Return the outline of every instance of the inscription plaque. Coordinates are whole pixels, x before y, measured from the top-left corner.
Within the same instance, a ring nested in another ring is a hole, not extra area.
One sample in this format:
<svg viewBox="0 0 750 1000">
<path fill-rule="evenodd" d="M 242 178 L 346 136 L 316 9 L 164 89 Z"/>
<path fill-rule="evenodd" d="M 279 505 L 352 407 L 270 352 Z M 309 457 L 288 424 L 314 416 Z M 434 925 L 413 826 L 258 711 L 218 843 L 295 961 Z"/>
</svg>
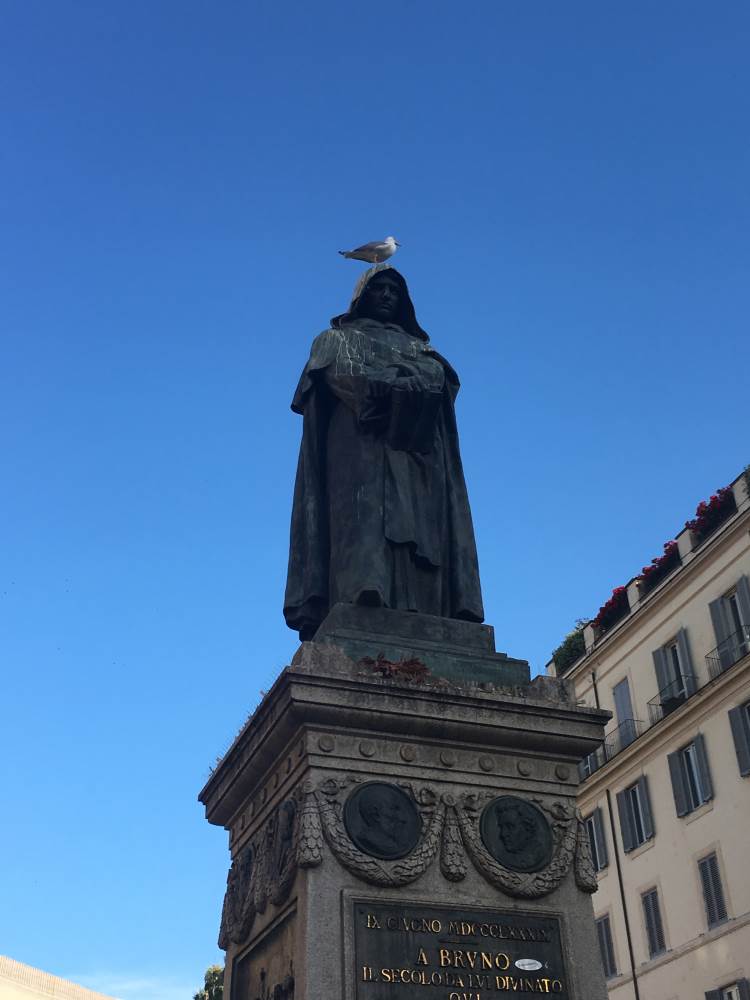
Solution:
<svg viewBox="0 0 750 1000">
<path fill-rule="evenodd" d="M 355 968 L 355 1000 L 497 1000 L 510 993 L 549 995 L 570 999 L 562 952 L 558 918 L 523 912 L 374 902 L 355 902 L 354 910 Z"/>
</svg>

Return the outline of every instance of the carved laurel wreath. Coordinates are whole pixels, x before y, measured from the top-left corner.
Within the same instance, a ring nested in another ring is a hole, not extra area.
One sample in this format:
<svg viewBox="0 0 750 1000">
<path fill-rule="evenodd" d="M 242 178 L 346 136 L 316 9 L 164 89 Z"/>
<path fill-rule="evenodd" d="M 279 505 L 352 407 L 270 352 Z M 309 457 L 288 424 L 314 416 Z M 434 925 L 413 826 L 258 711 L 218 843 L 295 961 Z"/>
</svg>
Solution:
<svg viewBox="0 0 750 1000">
<path fill-rule="evenodd" d="M 264 912 L 269 901 L 278 906 L 288 897 L 298 868 L 310 868 L 322 863 L 324 840 L 340 864 L 362 880 L 382 887 L 397 887 L 416 881 L 440 854 L 440 868 L 444 877 L 453 883 L 465 879 L 468 869 L 467 857 L 485 880 L 510 896 L 529 899 L 543 896 L 555 890 L 572 866 L 576 883 L 581 890 L 592 894 L 598 887 L 587 834 L 578 810 L 560 802 L 548 803 L 537 797 L 530 798 L 546 815 L 552 832 L 553 850 L 549 863 L 538 872 L 520 873 L 504 867 L 486 850 L 479 832 L 479 819 L 483 806 L 495 796 L 495 792 L 467 793 L 457 801 L 449 792 L 439 797 L 430 787 L 421 787 L 417 792 L 411 784 L 398 784 L 413 799 L 422 819 L 422 834 L 415 848 L 405 857 L 392 861 L 379 860 L 359 850 L 348 836 L 343 819 L 343 802 L 351 785 L 360 779 L 349 777 L 338 780 L 330 778 L 316 789 L 285 800 L 235 858 L 228 874 L 219 939 L 219 948 L 242 943 L 249 935 L 256 916 Z"/>
<path fill-rule="evenodd" d="M 524 898 L 538 898 L 551 892 L 560 884 L 572 865 L 576 883 L 583 892 L 595 892 L 597 884 L 587 835 L 579 813 L 571 806 L 558 802 L 550 804 L 537 797 L 530 799 L 547 814 L 553 838 L 552 858 L 543 869 L 530 873 L 519 873 L 503 866 L 485 848 L 479 832 L 479 815 L 484 804 L 492 799 L 495 793 L 465 794 L 458 802 L 448 793 L 439 798 L 430 788 L 421 788 L 417 794 L 410 784 L 399 785 L 413 797 L 422 818 L 423 834 L 413 851 L 405 857 L 391 862 L 378 860 L 359 850 L 349 838 L 342 817 L 342 794 L 353 779 L 328 779 L 321 787 L 307 795 L 305 806 L 309 831 L 307 836 L 320 844 L 320 831 L 340 864 L 361 879 L 379 886 L 396 887 L 415 881 L 430 866 L 439 850 L 441 873 L 450 881 L 461 881 L 467 874 L 467 856 L 480 874 L 495 887 L 512 896 Z M 316 860 L 308 860 L 307 865 L 320 863 Z"/>
<path fill-rule="evenodd" d="M 297 871 L 300 840 L 301 819 L 298 798 L 292 797 L 281 804 L 249 842 L 244 845 L 230 867 L 222 912 L 219 947 L 225 949 L 232 943 L 238 944 L 245 940 L 251 931 L 256 915 L 265 911 L 269 901 L 277 905 L 283 903 L 290 891 Z"/>
</svg>

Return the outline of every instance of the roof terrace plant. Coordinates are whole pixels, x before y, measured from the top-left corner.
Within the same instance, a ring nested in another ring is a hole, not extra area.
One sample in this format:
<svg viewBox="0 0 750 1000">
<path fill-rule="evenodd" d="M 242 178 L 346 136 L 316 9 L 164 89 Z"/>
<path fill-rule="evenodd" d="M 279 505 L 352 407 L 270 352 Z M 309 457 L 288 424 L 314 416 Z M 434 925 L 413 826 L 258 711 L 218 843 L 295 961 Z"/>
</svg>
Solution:
<svg viewBox="0 0 750 1000">
<path fill-rule="evenodd" d="M 574 630 L 567 634 L 564 640 L 552 653 L 552 658 L 559 673 L 564 673 L 585 653 L 585 643 L 583 629 L 586 623 L 584 620 L 579 620 Z"/>
<path fill-rule="evenodd" d="M 696 510 L 696 514 L 693 519 L 686 522 L 686 528 L 690 529 L 695 537 L 698 544 L 704 540 L 726 521 L 737 509 L 733 490 L 730 485 L 719 490 L 706 501 L 701 501 Z"/>
<path fill-rule="evenodd" d="M 662 555 L 653 559 L 650 565 L 643 567 L 638 585 L 642 594 L 648 593 L 672 572 L 681 562 L 678 545 L 675 540 L 669 540 L 664 545 Z"/>
<path fill-rule="evenodd" d="M 600 609 L 592 623 L 596 631 L 600 634 L 607 631 L 628 614 L 630 607 L 626 587 L 621 586 L 614 589 L 610 598 Z"/>
</svg>

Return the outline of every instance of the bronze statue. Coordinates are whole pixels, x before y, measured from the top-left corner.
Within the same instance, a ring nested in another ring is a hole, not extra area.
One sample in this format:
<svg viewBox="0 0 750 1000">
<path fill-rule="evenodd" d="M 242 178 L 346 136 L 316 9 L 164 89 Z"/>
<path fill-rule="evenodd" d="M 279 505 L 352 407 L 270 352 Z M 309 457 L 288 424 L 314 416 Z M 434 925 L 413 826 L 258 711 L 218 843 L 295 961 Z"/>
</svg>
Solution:
<svg viewBox="0 0 750 1000">
<path fill-rule="evenodd" d="M 330 608 L 338 602 L 372 605 L 481 622 L 484 617 L 473 528 L 459 450 L 454 404 L 460 381 L 449 363 L 430 347 L 428 335 L 419 326 L 404 277 L 386 263 L 365 271 L 357 285 L 349 311 L 331 320 L 331 327 L 316 338 L 292 402 L 292 410 L 303 415 L 303 431 L 293 502 L 289 564 L 284 610 L 286 621 L 304 639 L 311 638 Z"/>
</svg>

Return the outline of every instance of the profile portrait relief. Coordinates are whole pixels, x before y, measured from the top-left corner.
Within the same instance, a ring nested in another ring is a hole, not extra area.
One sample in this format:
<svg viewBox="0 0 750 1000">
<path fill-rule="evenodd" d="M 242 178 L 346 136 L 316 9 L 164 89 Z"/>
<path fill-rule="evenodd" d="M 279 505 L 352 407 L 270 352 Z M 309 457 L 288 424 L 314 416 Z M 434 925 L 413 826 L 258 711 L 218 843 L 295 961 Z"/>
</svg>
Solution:
<svg viewBox="0 0 750 1000">
<path fill-rule="evenodd" d="M 418 842 L 421 832 L 421 819 L 414 803 L 405 792 L 396 786 L 383 782 L 371 782 L 356 789 L 349 797 L 344 808 L 344 822 L 349 837 L 360 850 L 374 857 L 386 860 L 398 859 L 411 852 Z"/>
<path fill-rule="evenodd" d="M 483 812 L 480 821 L 480 833 L 485 847 L 498 862 L 509 869 L 522 872 L 533 872 L 545 867 L 551 859 L 553 846 L 551 831 L 547 819 L 538 807 L 527 801 L 514 796 L 502 796 L 488 803 Z"/>
</svg>

